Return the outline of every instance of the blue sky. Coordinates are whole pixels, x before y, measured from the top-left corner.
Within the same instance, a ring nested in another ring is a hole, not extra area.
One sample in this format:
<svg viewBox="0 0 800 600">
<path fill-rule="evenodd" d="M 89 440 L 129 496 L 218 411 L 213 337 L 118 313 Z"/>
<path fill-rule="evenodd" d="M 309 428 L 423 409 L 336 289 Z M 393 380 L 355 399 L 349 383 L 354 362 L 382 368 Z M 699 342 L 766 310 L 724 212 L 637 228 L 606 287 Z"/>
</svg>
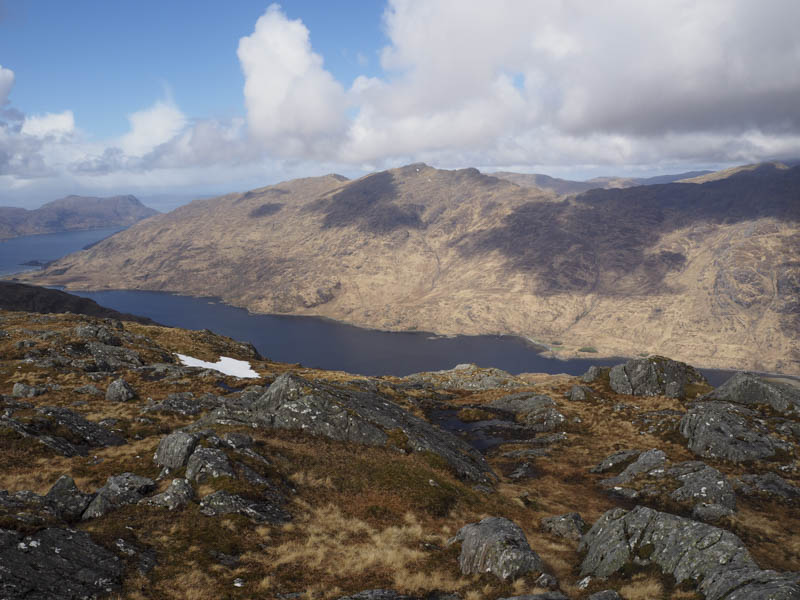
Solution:
<svg viewBox="0 0 800 600">
<path fill-rule="evenodd" d="M 69 193 L 108 195 L 126 192 L 174 203 L 196 196 L 242 190 L 296 177 L 338 172 L 351 177 L 420 160 L 444 169 L 475 166 L 483 170 L 513 170 L 580 179 L 609 174 L 644 176 L 800 156 L 800 4 L 795 0 L 724 0 L 641 2 L 633 0 L 534 2 L 527 0 L 437 0 L 234 2 L 0 1 L 0 205 L 34 206 Z"/>
</svg>

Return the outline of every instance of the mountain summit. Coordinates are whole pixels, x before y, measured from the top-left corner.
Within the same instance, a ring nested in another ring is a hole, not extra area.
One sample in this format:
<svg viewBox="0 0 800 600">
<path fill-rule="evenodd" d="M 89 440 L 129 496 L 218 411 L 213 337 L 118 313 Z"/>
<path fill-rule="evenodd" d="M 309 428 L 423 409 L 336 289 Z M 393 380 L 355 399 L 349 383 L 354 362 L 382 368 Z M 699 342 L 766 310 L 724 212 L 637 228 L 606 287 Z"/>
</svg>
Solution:
<svg viewBox="0 0 800 600">
<path fill-rule="evenodd" d="M 800 373 L 800 169 L 766 165 L 703 183 L 674 183 L 589 191 L 569 198 L 548 190 L 525 187 L 469 169 L 450 171 L 415 164 L 350 181 L 338 176 L 307 178 L 193 203 L 138 224 L 84 251 L 64 258 L 41 272 L 24 275 L 30 281 L 83 289 L 105 288 L 158 290 L 217 297 L 256 312 L 324 316 L 364 326 L 393 330 L 421 329 L 442 333 L 514 333 L 550 343 L 557 354 L 570 357 L 590 349 L 602 354 L 631 356 L 656 351 L 706 367 L 741 368 Z"/>
</svg>

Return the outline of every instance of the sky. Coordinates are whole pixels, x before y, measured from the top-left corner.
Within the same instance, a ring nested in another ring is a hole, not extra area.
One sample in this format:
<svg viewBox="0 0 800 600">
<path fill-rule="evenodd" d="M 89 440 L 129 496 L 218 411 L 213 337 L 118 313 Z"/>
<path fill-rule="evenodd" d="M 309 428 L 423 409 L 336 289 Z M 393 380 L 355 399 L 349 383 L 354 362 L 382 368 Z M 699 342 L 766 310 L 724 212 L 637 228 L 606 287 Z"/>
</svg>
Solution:
<svg viewBox="0 0 800 600">
<path fill-rule="evenodd" d="M 115 195 L 133 193 L 160 209 L 196 197 L 250 189 L 292 178 L 336 172 L 350 177 L 421 161 L 437 167 L 537 172 L 578 180 L 603 175 L 645 176 L 800 157 L 800 3 L 796 0 L 605 0 L 492 0 L 287 0 L 279 4 L 241 0 L 235 2 L 0 0 L 0 204 L 32 208 L 67 194 Z"/>
</svg>

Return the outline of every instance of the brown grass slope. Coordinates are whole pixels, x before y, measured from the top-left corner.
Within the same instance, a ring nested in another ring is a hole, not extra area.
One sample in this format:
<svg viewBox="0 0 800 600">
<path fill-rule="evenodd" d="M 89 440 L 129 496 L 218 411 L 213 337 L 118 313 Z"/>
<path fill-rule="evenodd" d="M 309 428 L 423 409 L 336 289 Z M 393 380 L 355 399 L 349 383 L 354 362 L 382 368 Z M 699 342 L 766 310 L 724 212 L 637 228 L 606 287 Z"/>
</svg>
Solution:
<svg viewBox="0 0 800 600">
<path fill-rule="evenodd" d="M 787 169 L 766 165 L 703 184 L 679 183 L 590 191 L 573 198 L 562 198 L 551 192 L 521 186 L 471 170 L 445 171 L 417 164 L 348 181 L 336 176 L 296 180 L 249 192 L 198 201 L 137 225 L 87 250 L 62 259 L 42 272 L 24 275 L 33 282 L 63 285 L 70 289 L 145 289 L 214 296 L 256 312 L 320 315 L 359 325 L 392 330 L 419 329 L 448 334 L 504 333 L 565 342 L 554 352 L 573 357 L 581 347 L 595 347 L 602 356 L 658 352 L 705 367 L 738 368 L 800 373 L 800 167 Z"/>
</svg>

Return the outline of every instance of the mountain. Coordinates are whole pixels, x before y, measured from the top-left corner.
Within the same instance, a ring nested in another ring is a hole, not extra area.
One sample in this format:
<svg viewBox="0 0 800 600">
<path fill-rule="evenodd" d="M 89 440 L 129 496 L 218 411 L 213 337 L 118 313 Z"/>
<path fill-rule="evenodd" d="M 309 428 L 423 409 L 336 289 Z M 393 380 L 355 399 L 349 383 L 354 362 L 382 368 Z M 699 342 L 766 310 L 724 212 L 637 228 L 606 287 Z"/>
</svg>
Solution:
<svg viewBox="0 0 800 600">
<path fill-rule="evenodd" d="M 23 280 L 82 289 L 143 289 L 215 297 L 256 312 L 324 316 L 359 325 L 390 330 L 418 329 L 446 334 L 514 333 L 549 344 L 556 355 L 570 358 L 591 351 L 607 356 L 630 356 L 657 351 L 704 367 L 737 368 L 800 374 L 800 168 L 763 167 L 702 184 L 680 183 L 593 190 L 566 199 L 536 188 L 527 188 L 469 169 L 448 172 L 417 163 L 350 181 L 336 175 L 296 180 L 244 193 L 197 201 L 137 224 L 85 251 L 66 257 L 40 272 L 23 274 Z"/>
<path fill-rule="evenodd" d="M 599 177 L 584 181 L 575 181 L 556 178 L 542 174 L 526 174 L 500 171 L 491 173 L 491 175 L 517 184 L 524 187 L 534 187 L 552 191 L 559 195 L 569 195 L 582 193 L 588 190 L 602 188 L 602 189 L 632 187 L 642 185 L 664 184 L 696 177 L 700 177 L 712 173 L 708 171 L 695 171 L 671 175 L 665 175 L 646 178 Z"/>
<path fill-rule="evenodd" d="M 689 600 L 794 599 L 800 596 L 798 429 L 800 425 L 800 389 L 796 381 L 739 373 L 714 390 L 692 366 L 655 356 L 588 372 L 582 377 L 538 374 L 518 375 L 472 365 L 396 378 L 323 371 L 273 362 L 260 356 L 249 344 L 214 334 L 69 314 L 35 314 L 0 310 L 0 584 L 3 600 L 318 598 L 322 600 L 405 600 L 675 598 Z"/>
<path fill-rule="evenodd" d="M 135 197 L 131 195 L 102 198 L 71 195 L 61 199 L 50 202 L 35 210 L 11 207 L 0 207 L 0 239 L 26 235 L 52 233 L 67 231 L 131 225 L 159 212 L 145 206 Z"/>
</svg>

